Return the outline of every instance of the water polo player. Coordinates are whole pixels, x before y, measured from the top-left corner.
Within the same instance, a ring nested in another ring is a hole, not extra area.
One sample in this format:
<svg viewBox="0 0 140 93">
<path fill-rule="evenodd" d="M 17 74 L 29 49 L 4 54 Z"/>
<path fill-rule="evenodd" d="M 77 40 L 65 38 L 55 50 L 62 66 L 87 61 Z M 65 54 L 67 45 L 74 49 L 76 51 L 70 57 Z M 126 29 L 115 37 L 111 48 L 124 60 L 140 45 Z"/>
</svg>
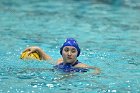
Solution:
<svg viewBox="0 0 140 93">
<path fill-rule="evenodd" d="M 66 40 L 60 49 L 60 53 L 62 56 L 62 58 L 58 60 L 56 66 L 55 64 L 54 68 L 65 72 L 86 72 L 90 69 L 94 69 L 94 73 L 98 74 L 100 73 L 100 69 L 96 67 L 90 66 L 89 66 L 78 61 L 77 57 L 80 55 L 80 49 L 78 45 L 78 44 L 75 39 L 71 38 L 67 38 Z M 53 59 L 40 48 L 36 46 L 32 46 L 34 47 L 29 47 L 24 50 L 25 53 L 25 51 L 29 51 L 28 54 L 29 56 L 32 53 L 37 52 L 40 57 L 41 60 L 51 60 Z"/>
</svg>

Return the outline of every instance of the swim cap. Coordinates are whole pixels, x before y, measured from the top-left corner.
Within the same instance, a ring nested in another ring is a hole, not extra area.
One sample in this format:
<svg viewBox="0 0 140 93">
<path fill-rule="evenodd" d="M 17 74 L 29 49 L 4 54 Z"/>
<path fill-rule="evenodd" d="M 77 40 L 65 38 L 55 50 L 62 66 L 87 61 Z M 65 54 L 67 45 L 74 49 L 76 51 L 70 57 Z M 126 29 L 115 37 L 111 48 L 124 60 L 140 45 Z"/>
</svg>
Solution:
<svg viewBox="0 0 140 93">
<path fill-rule="evenodd" d="M 78 45 L 78 44 L 75 39 L 71 38 L 67 38 L 66 40 L 60 49 L 60 53 L 62 56 L 62 51 L 65 46 L 72 46 L 76 48 L 78 52 L 77 57 L 80 55 L 80 49 Z"/>
</svg>

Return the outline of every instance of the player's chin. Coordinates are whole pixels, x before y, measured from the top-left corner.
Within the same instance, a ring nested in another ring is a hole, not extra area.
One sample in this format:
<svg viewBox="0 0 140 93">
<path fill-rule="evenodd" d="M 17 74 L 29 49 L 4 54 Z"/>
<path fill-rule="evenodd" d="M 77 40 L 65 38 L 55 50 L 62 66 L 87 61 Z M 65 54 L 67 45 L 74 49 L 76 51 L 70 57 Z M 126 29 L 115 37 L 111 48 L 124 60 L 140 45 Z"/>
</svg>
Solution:
<svg viewBox="0 0 140 93">
<path fill-rule="evenodd" d="M 73 63 L 75 61 L 72 59 L 67 59 L 67 61 L 66 59 L 67 63 Z"/>
</svg>

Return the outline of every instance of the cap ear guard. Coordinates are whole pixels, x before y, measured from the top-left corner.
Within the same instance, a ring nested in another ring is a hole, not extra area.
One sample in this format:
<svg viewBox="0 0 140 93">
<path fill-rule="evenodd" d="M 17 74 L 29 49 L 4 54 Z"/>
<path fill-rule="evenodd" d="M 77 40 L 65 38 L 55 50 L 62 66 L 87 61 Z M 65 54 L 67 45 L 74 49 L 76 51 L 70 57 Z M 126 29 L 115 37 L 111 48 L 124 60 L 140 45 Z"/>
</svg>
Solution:
<svg viewBox="0 0 140 93">
<path fill-rule="evenodd" d="M 72 46 L 76 48 L 78 52 L 77 54 L 77 58 L 80 54 L 80 49 L 78 45 L 78 44 L 75 39 L 71 38 L 67 38 L 67 39 L 64 43 L 60 49 L 60 53 L 62 56 L 62 51 L 65 46 Z"/>
</svg>

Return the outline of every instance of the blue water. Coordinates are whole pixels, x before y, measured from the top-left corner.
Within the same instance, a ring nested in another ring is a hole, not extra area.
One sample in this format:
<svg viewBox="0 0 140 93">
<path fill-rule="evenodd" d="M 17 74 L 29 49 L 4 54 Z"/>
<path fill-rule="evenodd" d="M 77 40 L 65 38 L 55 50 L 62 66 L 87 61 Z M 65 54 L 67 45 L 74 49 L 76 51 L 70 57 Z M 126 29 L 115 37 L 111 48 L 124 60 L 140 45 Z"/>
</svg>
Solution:
<svg viewBox="0 0 140 93">
<path fill-rule="evenodd" d="M 140 93 L 140 37 L 140 1 L 138 0 L 71 0 L 25 0 L 1 0 L 0 3 L 0 53 L 0 93 Z M 75 38 L 78 42 L 81 48 L 82 52 L 78 59 L 84 63 L 94 66 L 99 67 L 102 71 L 100 75 L 95 75 L 90 72 L 84 73 L 64 73 L 53 70 L 53 65 L 49 64 L 47 61 L 39 62 L 35 60 L 28 60 L 24 61 L 19 58 L 21 53 L 26 47 L 31 46 L 38 46 L 42 48 L 46 53 L 50 55 L 56 60 L 62 56 L 59 53 L 59 49 L 61 45 L 67 37 L 71 37 Z"/>
</svg>

